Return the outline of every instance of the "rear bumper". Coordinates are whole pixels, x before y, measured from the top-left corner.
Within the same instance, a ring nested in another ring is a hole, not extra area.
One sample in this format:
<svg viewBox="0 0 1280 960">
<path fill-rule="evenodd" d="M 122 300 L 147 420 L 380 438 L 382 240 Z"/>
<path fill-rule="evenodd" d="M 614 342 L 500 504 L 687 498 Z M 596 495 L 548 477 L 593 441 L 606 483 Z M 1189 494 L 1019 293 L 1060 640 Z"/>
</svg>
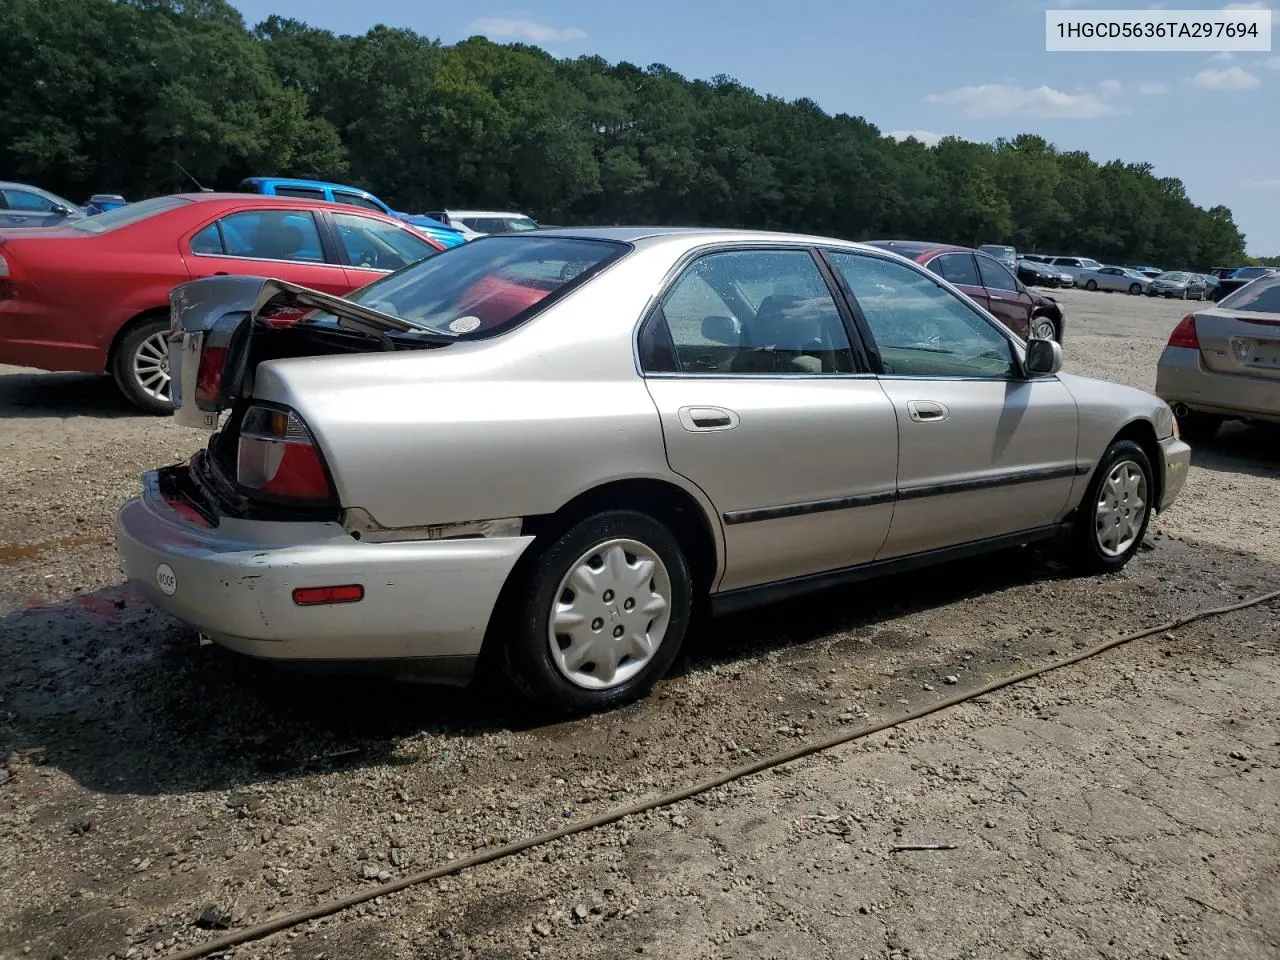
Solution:
<svg viewBox="0 0 1280 960">
<path fill-rule="evenodd" d="M 1162 475 L 1160 503 L 1156 506 L 1158 511 L 1163 512 L 1179 497 L 1185 485 L 1191 460 L 1191 447 L 1179 439 L 1171 437 L 1160 442 L 1161 460 L 1159 466 Z"/>
<path fill-rule="evenodd" d="M 1183 347 L 1165 347 L 1158 364 L 1155 394 L 1172 406 L 1182 404 L 1196 412 L 1280 422 L 1280 380 L 1214 372 L 1204 368 L 1199 350 Z"/>
<path fill-rule="evenodd" d="M 118 549 L 125 574 L 152 603 L 232 650 L 263 658 L 300 661 L 473 660 L 478 654 L 498 595 L 531 537 L 361 543 L 333 522 L 267 522 L 223 518 L 217 528 L 202 527 L 183 518 L 161 495 L 156 472 L 144 475 L 144 495 L 125 503 L 117 517 Z M 293 602 L 292 593 L 297 587 L 362 584 L 365 598 L 353 603 L 301 607 Z"/>
</svg>

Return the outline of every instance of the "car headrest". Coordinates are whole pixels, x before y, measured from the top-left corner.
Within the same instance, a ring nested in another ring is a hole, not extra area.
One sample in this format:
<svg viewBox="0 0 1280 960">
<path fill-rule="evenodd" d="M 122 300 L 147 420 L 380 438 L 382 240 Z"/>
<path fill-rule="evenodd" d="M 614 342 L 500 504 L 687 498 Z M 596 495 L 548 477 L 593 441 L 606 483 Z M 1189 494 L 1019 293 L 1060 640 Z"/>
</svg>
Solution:
<svg viewBox="0 0 1280 960">
<path fill-rule="evenodd" d="M 705 340 L 718 343 L 735 345 L 741 343 L 741 326 L 735 317 L 714 315 L 705 317 L 702 322 L 701 329 L 702 336 Z"/>
</svg>

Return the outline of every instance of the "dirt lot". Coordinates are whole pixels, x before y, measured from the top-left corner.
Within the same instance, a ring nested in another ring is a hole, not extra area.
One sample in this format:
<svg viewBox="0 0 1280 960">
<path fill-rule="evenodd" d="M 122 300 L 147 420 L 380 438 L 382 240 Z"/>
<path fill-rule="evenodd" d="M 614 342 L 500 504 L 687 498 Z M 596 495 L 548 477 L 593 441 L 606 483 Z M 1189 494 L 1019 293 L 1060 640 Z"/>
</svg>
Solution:
<svg viewBox="0 0 1280 960">
<path fill-rule="evenodd" d="M 420 687 L 291 677 L 203 646 L 120 584 L 110 520 L 144 468 L 186 457 L 200 437 L 131 413 L 104 380 L 0 369 L 0 945 L 0 957 L 155 957 L 210 935 L 195 923 L 208 906 L 236 927 L 642 798 L 804 739 L 896 714 L 1170 616 L 1280 587 L 1280 447 L 1274 434 L 1232 428 L 1197 453 L 1185 497 L 1153 526 L 1152 545 L 1120 576 L 1070 579 L 1046 555 L 1017 553 L 811 598 L 716 622 L 692 640 L 677 672 L 651 699 L 613 714 L 557 726 L 528 726 L 487 697 Z M 350 958 L 662 957 L 705 958 L 1197 957 L 1272 958 L 1280 955 L 1280 662 L 1275 603 L 1166 634 L 678 805 L 392 896 L 235 950 L 235 957 Z M 1159 349 L 1184 309 L 1178 303 L 1069 291 L 1068 368 L 1151 388 Z M 899 843 L 954 843 L 956 850 L 891 853 Z"/>
</svg>

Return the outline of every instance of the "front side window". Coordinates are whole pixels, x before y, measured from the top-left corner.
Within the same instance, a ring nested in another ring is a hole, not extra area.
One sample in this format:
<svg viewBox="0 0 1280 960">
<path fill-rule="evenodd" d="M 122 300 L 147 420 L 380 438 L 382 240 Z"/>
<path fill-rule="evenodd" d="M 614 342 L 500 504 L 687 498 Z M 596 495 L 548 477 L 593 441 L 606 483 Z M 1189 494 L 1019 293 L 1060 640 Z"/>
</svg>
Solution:
<svg viewBox="0 0 1280 960">
<path fill-rule="evenodd" d="M 13 189 L 5 189 L 3 193 L 9 209 L 30 212 L 51 212 L 55 203 L 50 199 L 29 191 Z"/>
<path fill-rule="evenodd" d="M 1018 288 L 1016 280 L 1005 266 L 996 260 L 986 256 L 980 256 L 976 258 L 978 263 L 982 281 L 982 285 L 986 288 L 1003 291 L 1017 292 Z"/>
<path fill-rule="evenodd" d="M 486 237 L 418 262 L 358 289 L 348 299 L 426 329 L 444 332 L 464 338 L 476 338 L 514 328 L 534 316 L 550 298 L 562 295 L 626 254 L 632 248 L 626 243 L 604 240 L 534 236 Z M 333 323 L 330 314 L 314 313 L 310 322 Z"/>
<path fill-rule="evenodd" d="M 973 256 L 967 253 L 943 254 L 931 261 L 929 268 L 953 284 L 967 286 L 981 286 L 981 282 L 975 265 Z"/>
<path fill-rule="evenodd" d="M 690 373 L 729 374 L 833 374 L 854 372 L 854 362 L 849 340 L 834 299 L 809 251 L 799 249 L 727 251 L 705 255 L 688 266 L 662 300 L 661 309 L 677 353 L 679 370 Z"/>
<path fill-rule="evenodd" d="M 926 275 L 904 265 L 861 254 L 833 252 L 828 255 L 856 299 L 878 349 L 885 375 L 935 378 L 946 377 L 1009 379 L 1016 374 L 1011 342 L 981 315 Z"/>
<path fill-rule="evenodd" d="M 507 232 L 505 221 L 501 218 L 495 217 L 471 217 L 461 220 L 465 226 L 477 232 L 489 234 L 498 234 Z"/>
<path fill-rule="evenodd" d="M 325 259 L 315 220 L 310 212 L 302 212 L 267 209 L 244 211 L 228 215 L 220 221 L 225 252 L 228 256 L 270 260 L 324 263 Z"/>
<path fill-rule="evenodd" d="M 360 195 L 342 191 L 334 191 L 334 198 L 335 202 L 363 208 L 381 212 L 386 212 L 383 207 L 366 197 Z"/>
<path fill-rule="evenodd" d="M 393 271 L 437 253 L 437 249 L 426 240 L 408 230 L 393 224 L 361 215 L 333 213 L 333 221 L 350 265 L 372 269 Z"/>
</svg>

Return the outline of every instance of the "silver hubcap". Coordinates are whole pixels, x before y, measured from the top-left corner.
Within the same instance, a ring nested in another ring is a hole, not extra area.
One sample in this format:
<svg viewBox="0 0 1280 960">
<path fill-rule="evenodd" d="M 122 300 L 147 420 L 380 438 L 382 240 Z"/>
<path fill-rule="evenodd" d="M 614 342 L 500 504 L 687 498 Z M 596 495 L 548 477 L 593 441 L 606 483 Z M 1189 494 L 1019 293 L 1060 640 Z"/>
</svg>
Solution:
<svg viewBox="0 0 1280 960">
<path fill-rule="evenodd" d="M 1135 462 L 1126 460 L 1118 463 L 1113 467 L 1101 487 L 1095 513 L 1095 526 L 1097 542 L 1102 552 L 1109 557 L 1120 556 L 1132 547 L 1140 532 L 1147 510 L 1147 482 L 1143 472 Z"/>
<path fill-rule="evenodd" d="M 138 347 L 133 358 L 133 373 L 135 381 L 143 392 L 154 399 L 165 401 L 170 401 L 170 381 L 168 345 L 165 333 L 159 332 L 144 340 Z"/>
<path fill-rule="evenodd" d="M 576 560 L 560 584 L 550 617 L 547 633 L 552 660 L 563 676 L 577 686 L 594 690 L 608 689 L 627 682 L 650 662 L 663 641 L 670 617 L 671 584 L 668 572 L 656 552 L 638 541 L 616 538 L 593 547 Z"/>
<path fill-rule="evenodd" d="M 1040 339 L 1054 339 L 1055 327 L 1053 323 L 1047 320 L 1041 320 L 1036 323 L 1033 329 L 1033 337 Z"/>
</svg>

